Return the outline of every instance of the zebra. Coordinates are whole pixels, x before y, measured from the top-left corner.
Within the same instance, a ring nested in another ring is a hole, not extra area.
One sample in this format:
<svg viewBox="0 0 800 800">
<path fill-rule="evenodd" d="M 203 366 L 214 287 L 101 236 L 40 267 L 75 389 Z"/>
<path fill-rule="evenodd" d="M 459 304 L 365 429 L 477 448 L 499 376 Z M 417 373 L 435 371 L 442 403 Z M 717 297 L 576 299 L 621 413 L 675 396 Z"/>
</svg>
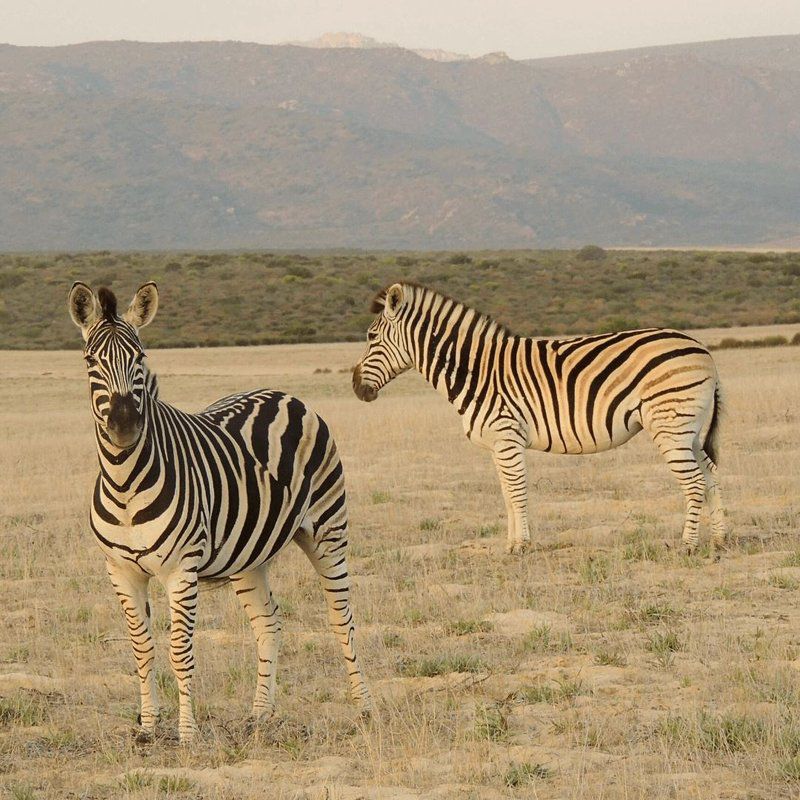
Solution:
<svg viewBox="0 0 800 800">
<path fill-rule="evenodd" d="M 704 498 L 709 505 L 713 550 L 723 547 L 727 535 L 717 471 L 722 387 L 709 350 L 687 334 L 668 329 L 651 328 L 561 339 L 518 337 L 493 319 L 445 295 L 414 283 L 396 283 L 378 293 L 370 310 L 378 315 L 367 330 L 367 351 L 353 370 L 353 388 L 358 398 L 369 403 L 389 381 L 412 366 L 457 409 L 468 440 L 491 451 L 503 493 L 508 519 L 507 552 L 523 553 L 530 544 L 525 449 L 565 454 L 588 454 L 615 448 L 646 428 L 683 490 L 686 509 L 682 540 L 689 553 L 696 551 L 700 514 Z"/>
<path fill-rule="evenodd" d="M 152 740 L 158 716 L 148 583 L 155 576 L 166 587 L 170 616 L 170 661 L 179 689 L 179 740 L 185 745 L 199 732 L 192 709 L 193 642 L 199 580 L 228 580 L 250 621 L 257 642 L 258 674 L 250 724 L 254 725 L 274 713 L 280 613 L 269 587 L 267 563 L 292 540 L 299 545 L 321 578 L 330 623 L 343 651 L 353 699 L 366 715 L 372 703 L 356 657 L 346 556 L 348 521 L 342 464 L 327 424 L 298 399 L 278 391 L 260 389 L 227 396 L 197 414 L 186 413 L 159 399 L 157 379 L 149 369 L 138 331 L 153 320 L 159 303 L 156 283 L 144 283 L 120 317 L 113 291 L 76 282 L 67 296 L 71 317 L 83 334 L 99 468 L 90 509 L 90 527 L 105 557 L 108 575 L 122 605 L 135 657 L 140 687 L 139 740 Z"/>
</svg>

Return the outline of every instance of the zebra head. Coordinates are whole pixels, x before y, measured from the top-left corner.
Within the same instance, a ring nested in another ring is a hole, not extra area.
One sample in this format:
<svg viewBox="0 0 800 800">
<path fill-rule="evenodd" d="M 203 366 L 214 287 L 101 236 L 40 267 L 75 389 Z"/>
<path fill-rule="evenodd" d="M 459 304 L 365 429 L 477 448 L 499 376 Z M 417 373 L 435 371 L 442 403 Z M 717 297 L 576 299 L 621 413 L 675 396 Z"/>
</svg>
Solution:
<svg viewBox="0 0 800 800">
<path fill-rule="evenodd" d="M 100 436 L 115 447 L 123 450 L 132 448 L 140 439 L 144 426 L 144 397 L 149 374 L 144 363 L 145 354 L 137 330 L 150 323 L 154 317 L 158 306 L 158 293 L 155 283 L 146 283 L 138 289 L 129 307 L 121 317 L 117 314 L 117 299 L 110 289 L 102 287 L 95 292 L 84 283 L 76 282 L 69 291 L 68 304 L 72 319 L 82 332 L 85 343 L 84 356 L 88 371 L 92 411 Z"/>
<path fill-rule="evenodd" d="M 357 397 L 367 403 L 376 399 L 379 391 L 394 378 L 412 366 L 413 356 L 409 342 L 407 319 L 409 315 L 412 288 L 399 284 L 395 284 L 378 294 L 373 302 L 371 310 L 379 314 L 367 330 L 367 351 L 353 371 L 353 388 Z"/>
</svg>

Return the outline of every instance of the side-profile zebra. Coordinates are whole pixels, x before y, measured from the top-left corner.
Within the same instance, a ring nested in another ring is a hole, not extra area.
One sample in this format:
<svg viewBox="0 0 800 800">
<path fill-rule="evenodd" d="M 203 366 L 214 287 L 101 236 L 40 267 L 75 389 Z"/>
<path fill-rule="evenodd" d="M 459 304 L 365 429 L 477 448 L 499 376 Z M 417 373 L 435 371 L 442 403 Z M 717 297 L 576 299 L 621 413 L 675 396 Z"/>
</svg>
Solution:
<svg viewBox="0 0 800 800">
<path fill-rule="evenodd" d="M 371 402 L 389 381 L 412 366 L 455 407 L 462 418 L 464 432 L 470 440 L 492 451 L 508 514 L 508 552 L 523 552 L 530 540 L 525 448 L 564 454 L 590 454 L 618 447 L 644 428 L 648 431 L 684 491 L 686 507 L 683 541 L 690 552 L 697 547 L 699 519 L 704 497 L 709 503 L 713 545 L 722 546 L 727 532 L 716 473 L 720 406 L 720 383 L 714 363 L 707 349 L 685 333 L 655 328 L 556 340 L 518 337 L 490 318 L 427 287 L 400 282 L 377 294 L 371 310 L 379 314 L 367 331 L 367 351 L 353 372 L 353 389 L 360 399 Z"/>
<path fill-rule="evenodd" d="M 159 578 L 167 591 L 171 621 L 170 659 L 179 687 L 179 731 L 181 743 L 189 741 L 197 731 L 190 698 L 194 666 L 193 643 L 199 579 L 228 578 L 252 625 L 257 642 L 258 678 L 252 713 L 255 722 L 274 711 L 280 613 L 268 586 L 267 564 L 290 540 L 299 544 L 320 576 L 328 605 L 329 621 L 343 649 L 353 698 L 366 712 L 371 701 L 356 658 L 346 559 L 347 517 L 342 466 L 331 434 L 325 422 L 298 399 L 277 391 L 259 390 L 228 396 L 198 414 L 185 413 L 159 399 L 155 377 L 148 369 L 138 330 L 153 321 L 159 296 L 154 282 L 140 286 L 126 312 L 118 316 L 115 296 L 105 287 L 95 293 L 84 283 L 75 283 L 68 296 L 70 314 L 83 333 L 100 472 L 96 480 L 90 514 L 90 526 L 106 558 L 107 570 L 122 605 L 134 651 L 141 690 L 140 736 L 150 738 L 157 719 L 153 642 L 151 637 L 148 583 L 151 577 Z"/>
</svg>

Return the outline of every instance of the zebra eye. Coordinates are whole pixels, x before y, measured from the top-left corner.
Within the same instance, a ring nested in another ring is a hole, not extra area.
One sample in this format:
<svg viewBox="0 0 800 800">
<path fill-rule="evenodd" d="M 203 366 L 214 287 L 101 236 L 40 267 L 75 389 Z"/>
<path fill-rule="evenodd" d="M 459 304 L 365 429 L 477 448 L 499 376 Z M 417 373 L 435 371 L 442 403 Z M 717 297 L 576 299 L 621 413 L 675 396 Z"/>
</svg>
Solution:
<svg viewBox="0 0 800 800">
<path fill-rule="evenodd" d="M 368 332 L 367 337 L 370 342 L 376 341 L 378 338 L 378 334 L 374 332 Z"/>
<path fill-rule="evenodd" d="M 97 361 L 94 356 L 90 354 L 86 354 L 84 357 L 86 363 L 88 367 L 92 367 L 96 365 Z"/>
</svg>

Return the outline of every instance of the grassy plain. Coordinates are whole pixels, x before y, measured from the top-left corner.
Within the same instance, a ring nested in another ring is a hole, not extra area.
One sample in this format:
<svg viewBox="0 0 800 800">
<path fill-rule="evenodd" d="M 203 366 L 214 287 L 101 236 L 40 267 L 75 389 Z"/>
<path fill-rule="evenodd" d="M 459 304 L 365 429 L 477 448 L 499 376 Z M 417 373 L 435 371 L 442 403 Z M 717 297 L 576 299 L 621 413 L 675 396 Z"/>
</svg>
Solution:
<svg viewBox="0 0 800 800">
<path fill-rule="evenodd" d="M 126 304 L 139 283 L 157 280 L 167 310 L 149 335 L 150 346 L 166 347 L 269 344 L 284 342 L 361 340 L 370 320 L 369 303 L 377 290 L 400 279 L 419 282 L 449 294 L 499 319 L 517 333 L 528 335 L 587 333 L 657 325 L 681 328 L 800 323 L 800 252 L 764 253 L 698 251 L 584 251 L 508 251 L 408 253 L 111 253 L 0 254 L 0 348 L 49 349 L 78 347 L 72 324 L 64 314 L 41 314 L 41 309 L 61 308 L 71 281 L 81 280 L 93 285 L 111 285 Z"/>
<path fill-rule="evenodd" d="M 270 385 L 297 393 L 323 414 L 336 434 L 347 473 L 358 644 L 377 707 L 373 721 L 361 722 L 348 702 L 339 649 L 329 633 L 317 577 L 294 546 L 273 562 L 272 583 L 285 615 L 277 715 L 251 740 L 240 731 L 254 689 L 255 647 L 247 621 L 226 587 L 201 593 L 196 696 L 203 738 L 190 751 L 174 741 L 177 699 L 167 660 L 166 610 L 162 591 L 154 593 L 160 680 L 164 697 L 163 738 L 148 747 L 131 738 L 138 702 L 133 662 L 120 610 L 84 521 L 95 465 L 84 369 L 78 352 L 0 352 L 0 544 L 0 791 L 10 798 L 119 798 L 371 800 L 537 798 L 587 800 L 656 798 L 791 798 L 800 795 L 800 505 L 800 349 L 793 347 L 716 353 L 727 397 L 721 476 L 732 528 L 732 546 L 719 563 L 684 556 L 677 547 L 683 512 L 680 491 L 644 434 L 617 451 L 586 458 L 529 455 L 535 548 L 523 558 L 504 555 L 504 508 L 489 456 L 465 441 L 454 411 L 415 375 L 402 376 L 374 405 L 361 405 L 351 393 L 349 367 L 362 353 L 359 344 L 151 351 L 164 397 L 192 411 L 234 390 Z"/>
</svg>

